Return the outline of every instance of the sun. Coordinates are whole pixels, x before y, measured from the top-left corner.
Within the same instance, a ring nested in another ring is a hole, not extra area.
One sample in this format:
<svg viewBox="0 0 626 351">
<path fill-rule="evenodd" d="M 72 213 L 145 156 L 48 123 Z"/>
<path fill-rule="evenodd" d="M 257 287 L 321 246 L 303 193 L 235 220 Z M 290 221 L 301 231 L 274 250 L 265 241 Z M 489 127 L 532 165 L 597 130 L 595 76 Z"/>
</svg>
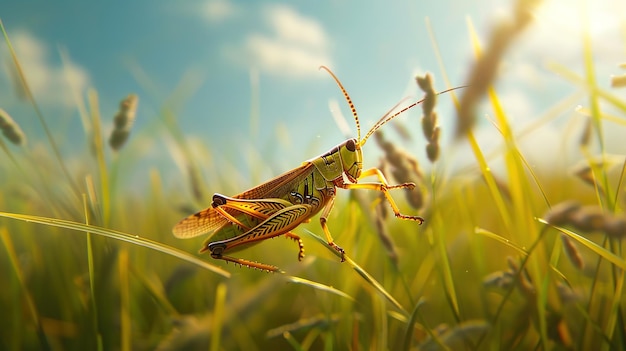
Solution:
<svg viewBox="0 0 626 351">
<path fill-rule="evenodd" d="M 626 2 L 607 0 L 549 0 L 541 4 L 534 15 L 538 23 L 543 26 L 548 30 L 551 28 L 557 29 L 561 32 L 579 35 L 586 32 L 594 38 L 610 31 L 618 31 L 626 25 Z"/>
</svg>

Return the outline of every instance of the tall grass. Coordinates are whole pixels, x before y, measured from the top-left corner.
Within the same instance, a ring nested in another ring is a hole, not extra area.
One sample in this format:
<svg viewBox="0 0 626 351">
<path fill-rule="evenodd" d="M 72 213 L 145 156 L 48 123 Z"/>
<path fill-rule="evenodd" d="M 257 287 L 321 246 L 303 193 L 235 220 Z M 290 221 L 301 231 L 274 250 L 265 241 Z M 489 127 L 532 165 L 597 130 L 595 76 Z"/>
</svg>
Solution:
<svg viewBox="0 0 626 351">
<path fill-rule="evenodd" d="M 563 136 L 565 143 L 578 143 L 585 156 L 576 174 L 545 176 L 531 168 L 517 143 L 522 133 L 512 129 L 506 107 L 493 87 L 496 71 L 481 76 L 491 78 L 470 85 L 460 100 L 457 134 L 468 141 L 476 162 L 466 170 L 448 175 L 446 160 L 439 157 L 437 118 L 432 105 L 422 111 L 432 171 L 424 175 L 414 157 L 380 134 L 375 137 L 385 156 L 381 166 L 391 180 L 419 184 L 412 194 L 393 193 L 401 208 L 417 211 L 427 220 L 423 226 L 390 218 L 385 202 L 373 194 L 354 192 L 338 199 L 328 223 L 337 241 L 346 249 L 346 262 L 340 263 L 337 251 L 328 246 L 316 220 L 295 230 L 304 240 L 307 258 L 298 263 L 297 250 L 292 241 L 280 238 L 262 243 L 235 255 L 281 267 L 284 272 L 274 274 L 246 269 L 195 254 L 202 240 L 176 241 L 171 235 L 171 226 L 209 198 L 200 176 L 205 169 L 211 178 L 211 190 L 220 191 L 234 187 L 230 174 L 221 174 L 193 155 L 191 145 L 177 124 L 175 109 L 165 103 L 159 116 L 189 191 L 184 200 L 190 209 L 182 211 L 170 201 L 176 189 L 166 189 L 156 168 L 144 174 L 150 183 L 147 195 L 124 192 L 126 172 L 138 171 L 119 168 L 120 159 L 138 135 L 118 117 L 116 147 L 107 146 L 96 91 L 87 94 L 87 107 L 81 107 L 89 149 L 79 167 L 72 167 L 57 150 L 54 130 L 49 128 L 31 93 L 30 102 L 44 127 L 51 154 L 36 154 L 25 145 L 1 138 L 0 249 L 0 311 L 0 350 L 211 349 L 295 349 L 457 350 L 462 349 L 620 349 L 626 342 L 623 239 L 626 234 L 622 188 L 626 164 L 624 155 L 607 155 L 602 127 L 623 124 L 626 102 L 612 91 L 600 88 L 595 77 L 592 42 L 584 36 L 584 72 L 554 65 L 553 70 L 581 89 L 590 102 L 579 110 L 589 115 L 589 129 L 582 138 Z M 472 130 L 475 106 L 485 97 L 493 110 L 495 135 L 504 145 L 493 154 L 481 149 Z M 477 64 L 469 77 L 481 77 L 479 70 L 496 67 L 503 52 L 484 52 L 469 24 Z M 503 51 L 527 22 L 523 22 L 505 36 L 494 36 Z M 498 156 L 504 161 L 504 175 L 495 175 L 491 165 Z M 622 116 L 604 115 L 599 102 L 613 106 Z M 135 96 L 123 100 L 119 115 L 129 111 L 129 100 L 140 110 Z M 537 4 L 533 1 L 519 1 L 516 11 L 528 11 Z M 17 72 L 21 72 L 19 58 L 11 50 Z M 23 74 L 19 75 L 25 92 L 31 91 Z M 433 94 L 423 78 L 419 86 Z M 10 36 L 3 29 L 6 44 L 10 47 Z M 572 108 L 566 101 L 555 109 Z M 423 131 L 408 130 L 408 138 Z M 23 120 L 13 115 L 15 125 Z"/>
</svg>

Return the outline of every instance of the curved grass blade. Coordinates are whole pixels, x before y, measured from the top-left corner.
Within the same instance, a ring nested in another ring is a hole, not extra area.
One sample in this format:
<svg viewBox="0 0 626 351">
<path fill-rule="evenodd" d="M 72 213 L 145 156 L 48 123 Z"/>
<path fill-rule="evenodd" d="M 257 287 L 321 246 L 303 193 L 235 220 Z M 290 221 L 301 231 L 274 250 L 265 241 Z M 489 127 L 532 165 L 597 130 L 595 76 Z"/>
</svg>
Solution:
<svg viewBox="0 0 626 351">
<path fill-rule="evenodd" d="M 530 251 L 525 250 L 509 240 L 497 234 L 482 228 L 476 227 L 474 233 L 481 235 L 499 242 L 500 243 L 515 250 L 520 253 L 523 257 L 527 257 L 530 253 Z M 569 281 L 565 275 L 561 271 L 557 269 L 555 265 L 551 263 L 549 266 L 550 268 L 558 277 L 569 285 Z"/>
<path fill-rule="evenodd" d="M 420 299 L 417 303 L 408 321 L 407 328 L 405 334 L 404 341 L 402 349 L 406 351 L 410 350 L 411 341 L 413 334 L 414 328 L 418 314 L 418 312 L 422 305 L 424 305 L 425 301 L 424 299 Z"/>
<path fill-rule="evenodd" d="M 320 314 L 307 318 L 303 318 L 293 323 L 285 324 L 267 331 L 265 336 L 269 339 L 281 336 L 285 337 L 285 334 L 313 328 L 327 329 L 341 320 L 341 314 L 332 314 L 330 315 Z"/>
<path fill-rule="evenodd" d="M 155 250 L 181 259 L 205 269 L 209 270 L 226 278 L 230 278 L 230 273 L 218 267 L 208 263 L 186 252 L 164 244 L 141 237 L 137 235 L 132 235 L 109 229 L 66 220 L 44 217 L 4 212 L 0 212 L 0 217 L 10 218 L 22 221 L 35 223 L 78 231 L 91 233 Z"/>
<path fill-rule="evenodd" d="M 322 284 L 317 282 L 294 276 L 288 276 L 287 278 L 289 282 L 299 284 L 306 285 L 315 289 L 331 293 L 348 299 L 352 301 L 357 301 L 353 297 L 349 295 L 342 291 L 327 285 Z"/>
<path fill-rule="evenodd" d="M 366 280 L 365 281 L 373 287 L 401 312 L 405 317 L 409 318 L 409 314 L 406 310 L 390 293 L 386 291 L 384 287 L 374 278 L 348 256 L 344 254 L 345 262 L 347 263 L 362 277 Z M 328 244 L 325 240 L 320 237 L 307 229 L 303 230 L 310 236 L 319 242 L 331 252 L 339 258 L 341 258 L 341 253 L 340 253 L 330 246 Z"/>
<path fill-rule="evenodd" d="M 503 244 L 515 250 L 524 255 L 526 255 L 529 253 L 527 251 L 523 249 L 516 245 L 508 239 L 505 238 L 497 234 L 482 228 L 476 227 L 474 231 L 475 234 L 483 235 L 484 236 L 490 238 Z"/>
<path fill-rule="evenodd" d="M 591 241 L 573 232 L 561 227 L 554 225 L 550 224 L 545 220 L 541 218 L 536 218 L 536 220 L 553 228 L 570 237 L 574 239 L 603 258 L 612 263 L 623 270 L 626 270 L 626 260 L 623 259 L 611 252 Z"/>
</svg>

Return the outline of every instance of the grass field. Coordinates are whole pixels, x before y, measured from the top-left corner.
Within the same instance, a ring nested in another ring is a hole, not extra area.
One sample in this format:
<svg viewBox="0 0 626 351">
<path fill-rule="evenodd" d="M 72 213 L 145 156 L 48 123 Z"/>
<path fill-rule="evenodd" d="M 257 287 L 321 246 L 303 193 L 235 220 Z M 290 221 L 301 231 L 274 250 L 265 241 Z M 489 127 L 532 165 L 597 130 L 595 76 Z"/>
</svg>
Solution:
<svg viewBox="0 0 626 351">
<path fill-rule="evenodd" d="M 372 191 L 341 192 L 328 223 L 336 241 L 347 251 L 344 264 L 327 244 L 317 219 L 294 230 L 304 241 L 306 257 L 299 263 L 297 245 L 291 240 L 277 237 L 233 255 L 280 267 L 285 273 L 270 273 L 239 267 L 196 254 L 203 239 L 179 240 L 171 235 L 172 224 L 209 203 L 212 192 L 232 194 L 257 184 L 235 184 L 232 179 L 247 179 L 247 175 L 233 176 L 234 165 L 217 165 L 193 157 L 188 141 L 179 129 L 174 115 L 165 110 L 160 117 L 172 140 L 170 147 L 184 166 L 185 194 L 164 185 L 158 167 L 147 172 L 148 193 L 131 192 L 128 180 L 133 177 L 134 154 L 124 154 L 136 99 L 131 96 L 125 99 L 113 144 L 102 130 L 98 106 L 96 92 L 89 92 L 83 116 L 92 128 L 85 129 L 86 151 L 70 159 L 57 152 L 58 134 L 40 111 L 24 80 L 20 81 L 47 136 L 35 150 L 21 142 L 27 137 L 4 112 L 0 140 L 0 266 L 0 350 L 266 350 L 270 349 L 435 350 L 623 349 L 626 342 L 623 239 L 626 234 L 622 183 L 626 167 L 626 156 L 607 154 L 603 129 L 625 127 L 626 101 L 616 91 L 599 88 L 590 43 L 586 41 L 583 73 L 556 66 L 555 71 L 580 89 L 576 94 L 586 94 L 588 104 L 578 110 L 587 123 L 583 133 L 563 133 L 561 143 L 578 145 L 582 155 L 576 172 L 566 169 L 537 169 L 528 163 L 518 144 L 521 132 L 511 129 L 506 110 L 492 86 L 499 57 L 493 42 L 485 52 L 475 43 L 478 59 L 468 85 L 459 94 L 457 134 L 468 142 L 475 160 L 470 167 L 449 173 L 450 165 L 432 150 L 438 148 L 434 128 L 407 130 L 413 138 L 429 138 L 433 171 L 420 175 L 409 152 L 399 152 L 384 128 L 367 146 L 380 149 L 386 160 L 382 167 L 392 182 L 412 181 L 419 184 L 411 195 L 397 189 L 393 194 L 403 212 L 422 215 L 426 220 L 424 224 L 394 219 L 384 201 Z M 472 120 L 476 103 L 486 100 L 493 109 L 493 136 L 503 144 L 495 153 L 485 153 L 476 142 Z M 498 41 L 508 43 L 524 25 L 520 25 Z M 619 116 L 604 114 L 601 105 L 619 112 Z M 503 165 L 497 176 L 490 168 L 497 161 Z M 19 57 L 10 62 L 20 72 Z M 197 152 L 211 154 L 210 146 Z"/>
</svg>

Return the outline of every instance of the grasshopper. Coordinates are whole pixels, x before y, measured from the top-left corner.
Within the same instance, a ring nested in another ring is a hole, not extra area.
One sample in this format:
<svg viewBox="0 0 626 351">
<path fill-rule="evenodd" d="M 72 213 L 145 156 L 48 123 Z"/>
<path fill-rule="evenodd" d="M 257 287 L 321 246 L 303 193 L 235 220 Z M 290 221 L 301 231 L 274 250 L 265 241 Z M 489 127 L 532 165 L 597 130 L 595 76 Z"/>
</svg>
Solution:
<svg viewBox="0 0 626 351">
<path fill-rule="evenodd" d="M 326 153 L 304 162 L 298 167 L 288 171 L 258 186 L 231 197 L 214 193 L 211 206 L 181 220 L 173 229 L 174 236 L 181 238 L 189 238 L 208 233 L 212 233 L 203 244 L 200 252 L 209 251 L 212 258 L 231 262 L 268 271 L 278 271 L 278 267 L 224 255 L 258 243 L 263 240 L 283 235 L 296 241 L 299 246 L 298 260 L 304 257 L 303 241 L 292 231 L 302 223 L 309 222 L 312 217 L 321 211 L 319 219 L 328 244 L 342 255 L 340 260 L 344 261 L 345 251 L 335 243 L 328 228 L 327 219 L 333 207 L 337 188 L 346 189 L 368 189 L 382 192 L 397 218 L 423 223 L 423 217 L 402 214 L 388 191 L 394 189 L 413 189 L 416 185 L 410 182 L 391 186 L 378 168 L 362 169 L 362 149 L 369 137 L 379 128 L 398 115 L 420 103 L 416 102 L 394 114 L 387 113 L 361 138 L 359 119 L 355 108 L 345 88 L 332 71 L 324 66 L 320 66 L 330 74 L 341 90 L 353 114 L 357 129 L 357 138 L 351 138 L 336 146 Z M 376 182 L 358 183 L 365 177 L 377 177 Z"/>
</svg>

